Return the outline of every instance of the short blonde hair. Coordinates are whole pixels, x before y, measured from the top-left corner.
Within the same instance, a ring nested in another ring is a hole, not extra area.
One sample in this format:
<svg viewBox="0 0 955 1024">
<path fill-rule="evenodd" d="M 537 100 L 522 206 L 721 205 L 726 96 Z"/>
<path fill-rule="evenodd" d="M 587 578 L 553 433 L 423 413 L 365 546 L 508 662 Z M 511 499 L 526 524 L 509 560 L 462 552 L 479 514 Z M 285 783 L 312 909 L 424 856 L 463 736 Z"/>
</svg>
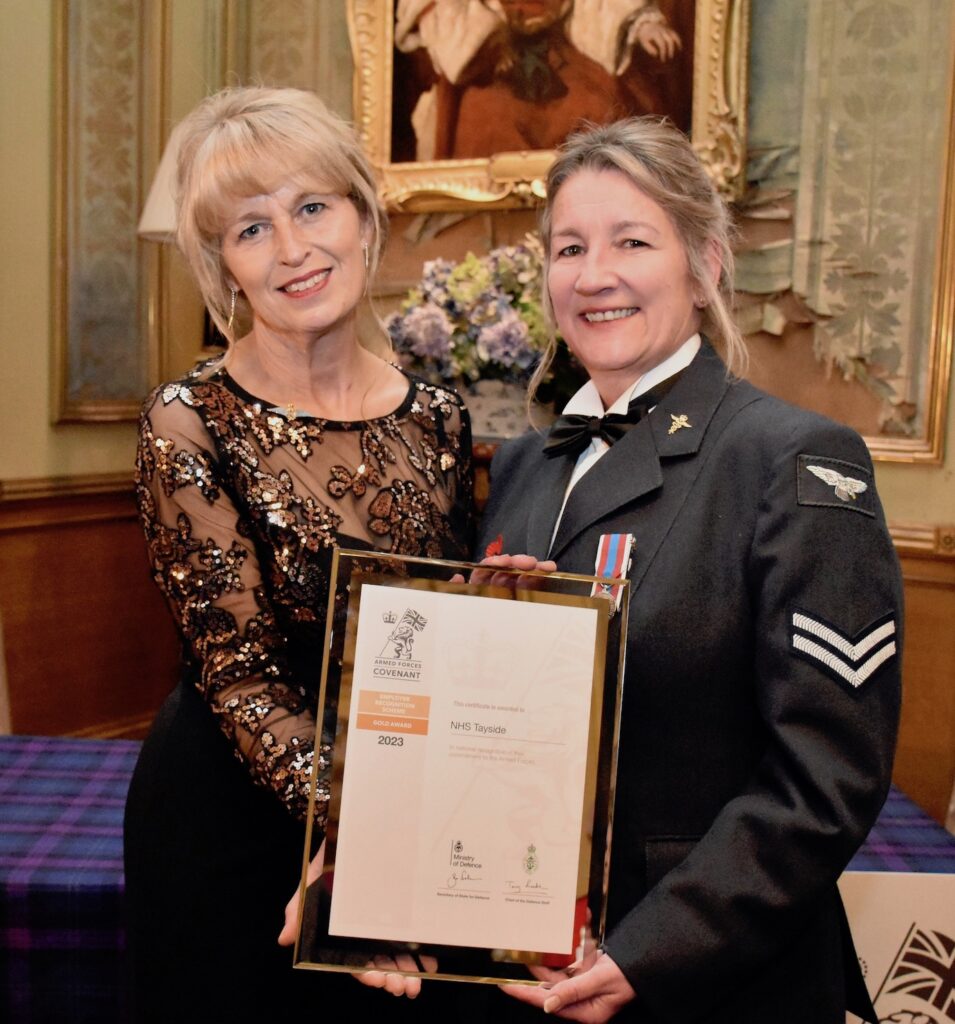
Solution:
<svg viewBox="0 0 955 1024">
<path fill-rule="evenodd" d="M 211 316 L 230 345 L 235 340 L 229 328 L 231 294 L 222 257 L 222 239 L 228 207 L 238 198 L 273 192 L 289 179 L 311 185 L 319 182 L 351 200 L 366 227 L 371 227 L 368 268 L 369 280 L 375 273 L 387 230 L 387 220 L 378 198 L 373 173 L 354 128 L 327 108 L 315 94 L 301 90 L 254 87 L 226 88 L 204 99 L 182 122 L 178 169 L 177 241 L 191 268 Z"/>
<path fill-rule="evenodd" d="M 690 274 L 704 299 L 702 328 L 723 357 L 731 373 L 742 373 L 747 363 L 747 350 L 732 315 L 734 258 L 732 250 L 733 228 L 730 213 L 685 135 L 664 118 L 646 116 L 629 118 L 604 126 L 592 126 L 570 136 L 558 152 L 547 178 L 547 199 L 540 216 L 540 232 L 544 248 L 545 282 L 549 271 L 553 205 L 562 186 L 581 170 L 613 170 L 621 173 L 662 208 L 674 226 L 686 252 Z M 532 397 L 548 370 L 556 349 L 555 327 L 550 299 L 545 283 L 544 305 L 551 327 L 551 340 L 531 380 L 529 389 Z M 716 252 L 721 268 L 718 281 L 714 283 L 708 271 L 707 252 Z"/>
</svg>

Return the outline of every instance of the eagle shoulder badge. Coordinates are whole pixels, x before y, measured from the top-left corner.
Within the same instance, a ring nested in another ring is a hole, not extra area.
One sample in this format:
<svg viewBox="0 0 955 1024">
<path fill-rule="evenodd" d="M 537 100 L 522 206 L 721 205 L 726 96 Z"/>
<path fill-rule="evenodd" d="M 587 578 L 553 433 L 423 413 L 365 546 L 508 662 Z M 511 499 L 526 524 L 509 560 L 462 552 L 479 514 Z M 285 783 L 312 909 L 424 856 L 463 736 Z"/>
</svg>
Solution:
<svg viewBox="0 0 955 1024">
<path fill-rule="evenodd" d="M 799 455 L 797 465 L 797 501 L 799 505 L 850 509 L 871 517 L 875 517 L 876 511 L 872 472 L 866 467 L 846 461 L 803 453 Z"/>
<path fill-rule="evenodd" d="M 855 500 L 857 495 L 865 492 L 868 488 L 868 484 L 858 479 L 842 475 L 835 470 L 817 465 L 807 465 L 807 469 L 828 485 L 833 487 L 836 497 L 843 501 Z"/>
</svg>

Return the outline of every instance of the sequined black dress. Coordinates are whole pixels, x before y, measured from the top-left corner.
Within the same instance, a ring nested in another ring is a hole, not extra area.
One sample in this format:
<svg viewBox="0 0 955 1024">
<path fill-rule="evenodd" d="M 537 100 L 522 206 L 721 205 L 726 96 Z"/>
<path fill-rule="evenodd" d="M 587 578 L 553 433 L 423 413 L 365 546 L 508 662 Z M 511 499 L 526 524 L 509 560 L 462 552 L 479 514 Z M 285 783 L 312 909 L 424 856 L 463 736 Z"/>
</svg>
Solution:
<svg viewBox="0 0 955 1024">
<path fill-rule="evenodd" d="M 138 1020 L 261 1020 L 266 1012 L 293 1012 L 335 997 L 392 999 L 360 988 L 351 978 L 291 971 L 291 953 L 275 945 L 284 907 L 300 872 L 314 743 L 316 690 L 321 668 L 331 552 L 336 545 L 448 558 L 469 557 L 472 526 L 471 444 L 468 417 L 457 394 L 409 376 L 407 396 L 395 413 L 370 421 L 343 424 L 301 414 L 294 418 L 245 392 L 225 371 L 202 380 L 197 373 L 155 390 L 143 407 L 137 463 L 137 495 L 154 574 L 172 609 L 183 640 L 183 679 L 160 712 L 134 775 L 126 812 L 126 864 L 131 959 Z M 318 753 L 318 780 L 328 768 L 324 749 Z"/>
</svg>

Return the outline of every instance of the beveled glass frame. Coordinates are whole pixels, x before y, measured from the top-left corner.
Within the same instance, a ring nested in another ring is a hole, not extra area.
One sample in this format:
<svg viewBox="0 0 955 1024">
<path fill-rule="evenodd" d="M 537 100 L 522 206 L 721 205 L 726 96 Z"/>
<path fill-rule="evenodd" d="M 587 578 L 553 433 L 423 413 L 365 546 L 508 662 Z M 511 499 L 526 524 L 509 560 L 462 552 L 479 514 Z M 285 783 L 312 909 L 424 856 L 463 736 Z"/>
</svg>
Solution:
<svg viewBox="0 0 955 1024">
<path fill-rule="evenodd" d="M 323 742 L 332 744 L 326 850 L 322 875 L 310 886 L 307 879 L 308 866 L 321 841 L 314 826 L 316 789 L 312 787 L 300 890 L 301 907 L 294 959 L 297 968 L 357 973 L 372 969 L 371 960 L 376 954 L 410 954 L 419 965 L 422 957 L 435 956 L 439 968 L 428 977 L 497 984 L 506 981 L 537 984 L 526 968 L 533 965 L 566 966 L 576 955 L 569 934 L 567 955 L 524 949 L 508 949 L 329 936 L 328 929 L 351 708 L 362 589 L 367 585 L 394 587 L 404 595 L 425 590 L 441 595 L 467 594 L 489 600 L 517 600 L 598 610 L 597 637 L 590 692 L 580 691 L 590 705 L 574 911 L 575 932 L 590 912 L 592 942 L 601 943 L 606 925 L 606 902 L 629 599 L 629 581 L 558 573 L 525 573 L 504 569 L 492 582 L 470 582 L 475 565 L 337 548 L 333 555 L 323 663 L 317 713 L 316 750 Z M 391 880 L 397 889 L 403 885 L 390 864 Z M 534 638 L 522 635 L 522 650 L 533 644 Z M 398 973 L 424 974 L 423 969 Z M 504 577 L 514 585 L 501 585 Z"/>
<path fill-rule="evenodd" d="M 391 163 L 394 26 L 394 0 L 348 0 L 349 29 L 355 67 L 353 110 L 362 141 L 378 173 L 382 199 L 390 210 L 408 212 L 505 209 L 535 206 L 544 195 L 544 180 L 554 152 L 546 150 L 499 153 L 487 159 Z M 693 65 L 692 143 L 721 192 L 730 199 L 741 195 L 745 185 L 749 0 L 697 0 L 695 8 L 695 41 Z"/>
</svg>

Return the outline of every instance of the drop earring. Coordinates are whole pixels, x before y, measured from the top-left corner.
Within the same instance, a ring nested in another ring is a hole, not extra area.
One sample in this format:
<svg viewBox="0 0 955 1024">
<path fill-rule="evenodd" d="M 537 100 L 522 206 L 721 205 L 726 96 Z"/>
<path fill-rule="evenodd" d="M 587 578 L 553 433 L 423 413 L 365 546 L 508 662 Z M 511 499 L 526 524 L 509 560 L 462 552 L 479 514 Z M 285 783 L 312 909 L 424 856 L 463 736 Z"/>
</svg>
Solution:
<svg viewBox="0 0 955 1024">
<path fill-rule="evenodd" d="M 234 289 L 230 289 L 231 293 L 231 300 L 230 313 L 227 325 L 228 332 L 232 333 L 235 317 L 237 295 L 237 291 Z"/>
<path fill-rule="evenodd" d="M 363 253 L 364 267 L 366 274 L 369 271 L 370 263 L 369 247 L 367 242 L 363 241 L 361 244 Z"/>
</svg>

